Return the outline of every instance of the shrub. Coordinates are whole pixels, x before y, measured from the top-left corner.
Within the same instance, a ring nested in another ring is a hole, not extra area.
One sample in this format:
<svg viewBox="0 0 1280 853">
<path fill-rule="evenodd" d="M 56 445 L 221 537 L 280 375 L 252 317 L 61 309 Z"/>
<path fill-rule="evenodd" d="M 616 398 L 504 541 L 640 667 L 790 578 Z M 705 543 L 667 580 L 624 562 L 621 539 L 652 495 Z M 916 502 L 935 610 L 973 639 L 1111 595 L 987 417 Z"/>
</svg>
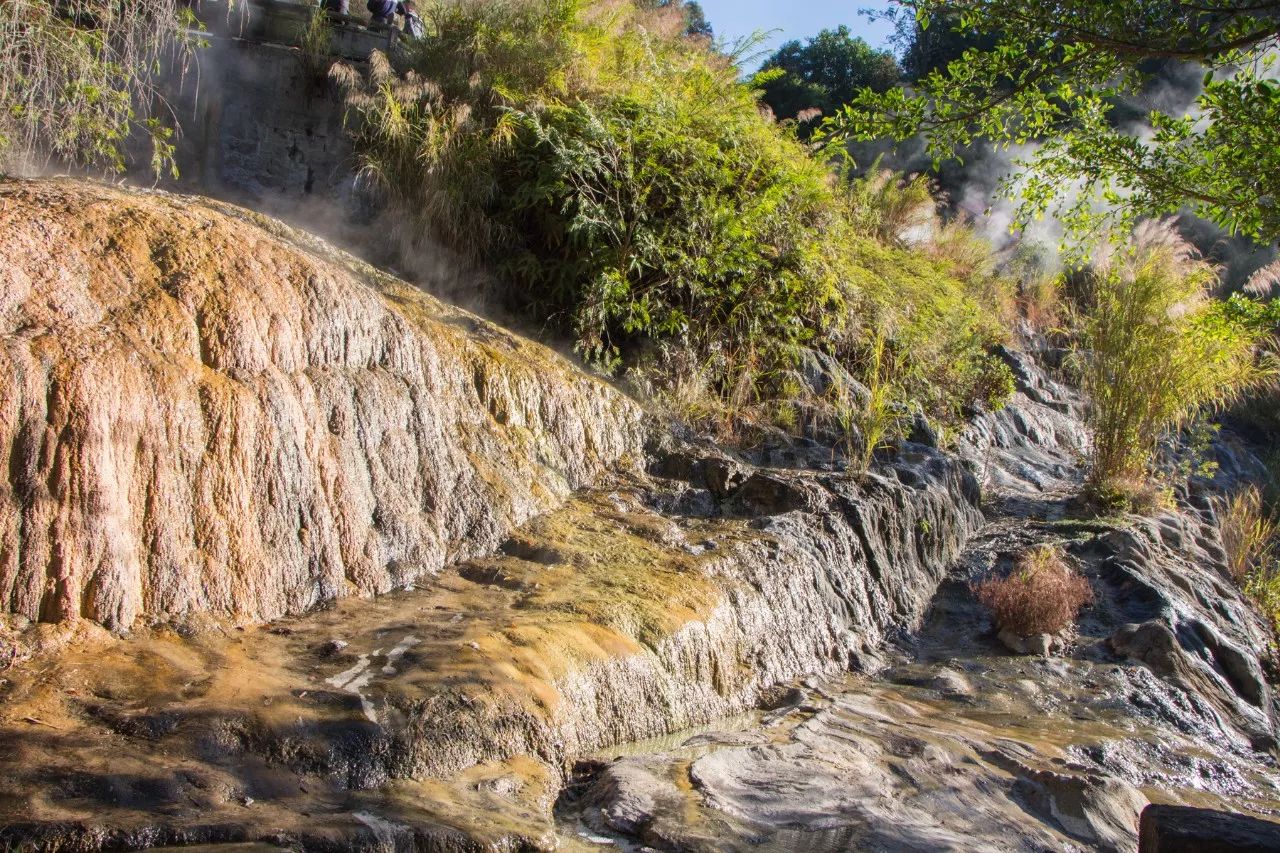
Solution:
<svg viewBox="0 0 1280 853">
<path fill-rule="evenodd" d="M 1089 582 L 1073 570 L 1061 548 L 1054 546 L 1038 546 L 1028 550 L 1020 556 L 1012 573 L 1006 577 L 985 579 L 972 588 L 976 598 L 988 609 L 999 628 L 1026 637 L 1041 634 L 1057 634 L 1073 623 L 1079 610 L 1094 599 Z"/>
<path fill-rule="evenodd" d="M 638 387 L 678 386 L 681 400 L 697 389 L 697 409 L 730 419 L 744 415 L 799 430 L 818 420 L 828 382 L 799 375 L 798 369 L 814 352 L 833 359 L 860 381 L 883 385 L 885 405 L 919 408 L 945 425 L 954 424 L 968 408 L 998 401 L 1002 367 L 987 350 L 1005 334 L 989 306 L 989 263 L 975 262 L 972 232 L 956 232 L 937 254 L 903 246 L 902 230 L 915 222 L 941 233 L 926 182 L 879 175 L 848 185 L 785 128 L 769 121 L 731 60 L 686 34 L 687 22 L 675 4 L 644 10 L 624 0 L 497 0 L 446 3 L 432 10 L 432 34 L 411 48 L 403 68 L 376 57 L 367 79 L 346 68 L 335 73 L 349 90 L 352 125 L 365 174 L 375 179 L 423 231 L 502 274 L 507 308 L 573 343 L 580 354 L 608 372 L 632 371 Z M 662 376 L 669 364 L 685 364 L 695 377 Z M 670 359 L 671 348 L 688 349 L 688 357 Z"/>
<path fill-rule="evenodd" d="M 1089 488 L 1104 495 L 1144 481 L 1158 442 L 1204 409 L 1224 405 L 1266 376 L 1254 354 L 1260 335 L 1246 323 L 1236 320 L 1221 302 L 1208 299 L 1207 288 L 1216 274 L 1175 231 L 1170 222 L 1145 224 L 1136 231 L 1132 247 L 1099 262 L 1089 279 L 1083 331 L 1083 384 L 1090 397 L 1093 435 Z"/>
<path fill-rule="evenodd" d="M 722 380 L 724 387 L 766 385 L 841 307 L 838 272 L 820 245 L 820 235 L 840 228 L 825 203 L 827 194 L 819 164 L 789 155 L 784 140 L 755 140 L 705 109 L 707 93 L 677 92 L 650 98 L 508 113 L 517 134 L 516 156 L 501 164 L 503 190 L 510 200 L 497 218 L 505 230 L 525 232 L 504 266 L 534 285 L 522 291 L 516 307 L 539 316 L 570 318 L 577 348 L 592 359 L 610 364 L 631 336 L 677 336 L 701 353 L 720 343 L 731 351 Z"/>
<path fill-rule="evenodd" d="M 0 165 L 30 156 L 53 156 L 80 163 L 124 171 L 126 148 L 132 134 L 142 132 L 153 141 L 153 166 L 157 172 L 172 167 L 171 130 L 148 112 L 154 105 L 163 103 L 151 83 L 161 59 L 182 60 L 191 44 L 183 26 L 194 22 L 191 11 L 175 0 L 7 0 L 0 4 Z"/>
<path fill-rule="evenodd" d="M 509 307 L 571 335 L 580 353 L 610 369 L 637 341 L 677 337 L 705 357 L 715 344 L 727 351 L 717 383 L 728 393 L 746 379 L 766 383 L 828 319 L 839 316 L 839 274 L 821 240 L 839 229 L 825 169 L 759 115 L 752 92 L 737 83 L 735 67 L 705 50 L 702 41 L 662 32 L 665 16 L 624 5 L 587 7 L 554 1 L 446 6 L 410 72 L 393 82 L 375 71 L 371 98 L 355 101 L 365 119 L 360 145 L 366 170 L 406 199 L 435 233 L 478 259 L 489 259 L 515 286 L 509 290 Z M 465 82 L 457 78 L 457 68 L 472 69 Z"/>
<path fill-rule="evenodd" d="M 919 409 L 938 425 L 944 438 L 978 408 L 998 409 L 1012 392 L 1012 376 L 1005 364 L 990 353 L 990 347 L 1009 338 L 996 301 L 989 298 L 996 284 L 964 278 L 948 258 L 925 245 L 905 249 L 860 237 L 851 241 L 850 281 L 857 288 L 850 300 L 851 322 L 835 337 L 834 349 L 846 363 L 860 367 L 854 374 L 871 385 L 872 348 L 878 336 L 884 338 L 885 356 L 892 401 L 896 406 Z"/>
</svg>

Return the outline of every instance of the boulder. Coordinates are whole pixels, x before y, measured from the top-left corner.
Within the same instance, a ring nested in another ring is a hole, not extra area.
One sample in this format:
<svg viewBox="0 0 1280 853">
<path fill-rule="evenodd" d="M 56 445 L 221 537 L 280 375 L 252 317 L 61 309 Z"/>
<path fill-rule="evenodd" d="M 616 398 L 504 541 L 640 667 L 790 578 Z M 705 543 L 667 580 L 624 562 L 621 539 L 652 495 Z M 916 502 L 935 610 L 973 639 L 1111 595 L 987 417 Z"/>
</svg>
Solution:
<svg viewBox="0 0 1280 853">
<path fill-rule="evenodd" d="M 1115 631 L 1109 639 L 1109 644 L 1116 654 L 1145 664 L 1154 672 L 1164 678 L 1172 678 L 1179 673 L 1178 659 L 1182 652 L 1176 638 L 1167 625 L 1159 621 L 1151 621 L 1141 624 L 1128 624 Z"/>
<path fill-rule="evenodd" d="M 1138 853 L 1273 853 L 1280 850 L 1280 823 L 1244 815 L 1188 806 L 1153 804 L 1146 807 L 1140 815 Z"/>
<path fill-rule="evenodd" d="M 1118 778 L 1074 768 L 1079 772 L 1068 773 L 1040 770 L 1028 772 L 1015 784 L 1015 792 L 1035 810 L 1056 822 L 1071 836 L 1086 840 L 1100 850 L 1125 851 L 1132 849 L 1136 819 L 1147 802 L 1147 798 L 1132 785 Z"/>
<path fill-rule="evenodd" d="M 1028 636 L 1023 636 L 1007 629 L 999 631 L 998 638 L 1005 646 L 1016 654 L 1043 656 L 1048 656 L 1065 645 L 1065 641 L 1059 636 L 1045 633 Z"/>
<path fill-rule="evenodd" d="M 729 498 L 748 477 L 748 471 L 741 465 L 729 459 L 724 458 L 712 457 L 701 462 L 707 488 L 719 499 Z"/>
</svg>

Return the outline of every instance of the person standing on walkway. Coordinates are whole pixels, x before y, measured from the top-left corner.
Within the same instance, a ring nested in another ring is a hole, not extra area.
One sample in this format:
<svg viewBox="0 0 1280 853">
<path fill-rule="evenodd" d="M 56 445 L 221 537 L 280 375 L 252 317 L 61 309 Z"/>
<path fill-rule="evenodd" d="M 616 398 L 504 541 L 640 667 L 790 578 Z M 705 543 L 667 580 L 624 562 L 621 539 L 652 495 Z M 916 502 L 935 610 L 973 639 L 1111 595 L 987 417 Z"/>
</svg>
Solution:
<svg viewBox="0 0 1280 853">
<path fill-rule="evenodd" d="M 394 26 L 396 14 L 405 14 L 403 3 L 395 0 L 368 0 L 367 7 L 372 16 L 372 24 L 378 26 Z"/>
</svg>

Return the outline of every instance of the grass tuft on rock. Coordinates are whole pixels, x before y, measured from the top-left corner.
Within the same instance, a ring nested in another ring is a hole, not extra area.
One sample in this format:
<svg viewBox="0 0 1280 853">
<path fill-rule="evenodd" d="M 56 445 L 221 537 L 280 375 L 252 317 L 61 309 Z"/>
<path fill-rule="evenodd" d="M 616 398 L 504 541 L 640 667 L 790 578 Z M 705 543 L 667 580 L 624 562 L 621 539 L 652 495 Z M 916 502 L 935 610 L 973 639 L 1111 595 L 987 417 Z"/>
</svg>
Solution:
<svg viewBox="0 0 1280 853">
<path fill-rule="evenodd" d="M 1257 486 L 1251 485 L 1217 502 L 1216 511 L 1219 532 L 1227 559 L 1227 566 L 1233 578 L 1266 617 L 1274 629 L 1280 628 L 1280 522 Z"/>
</svg>

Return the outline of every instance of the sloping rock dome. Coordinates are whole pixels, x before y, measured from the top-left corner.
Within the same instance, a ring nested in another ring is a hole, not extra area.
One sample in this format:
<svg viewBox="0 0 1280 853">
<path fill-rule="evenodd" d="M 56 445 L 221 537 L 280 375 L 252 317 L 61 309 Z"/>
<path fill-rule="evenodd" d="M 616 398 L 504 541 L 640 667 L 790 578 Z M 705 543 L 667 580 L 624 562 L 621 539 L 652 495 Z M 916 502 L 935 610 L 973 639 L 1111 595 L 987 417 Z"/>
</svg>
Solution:
<svg viewBox="0 0 1280 853">
<path fill-rule="evenodd" d="M 122 630 L 139 618 L 176 619 L 206 613 L 249 621 L 266 620 L 345 595 L 381 593 L 435 573 L 445 564 L 492 550 L 520 523 L 554 506 L 605 467 L 641 445 L 640 411 L 629 400 L 547 349 L 456 309 L 282 224 L 218 202 L 71 181 L 0 182 L 0 450 L 0 610 L 49 621 L 83 617 Z"/>
</svg>

